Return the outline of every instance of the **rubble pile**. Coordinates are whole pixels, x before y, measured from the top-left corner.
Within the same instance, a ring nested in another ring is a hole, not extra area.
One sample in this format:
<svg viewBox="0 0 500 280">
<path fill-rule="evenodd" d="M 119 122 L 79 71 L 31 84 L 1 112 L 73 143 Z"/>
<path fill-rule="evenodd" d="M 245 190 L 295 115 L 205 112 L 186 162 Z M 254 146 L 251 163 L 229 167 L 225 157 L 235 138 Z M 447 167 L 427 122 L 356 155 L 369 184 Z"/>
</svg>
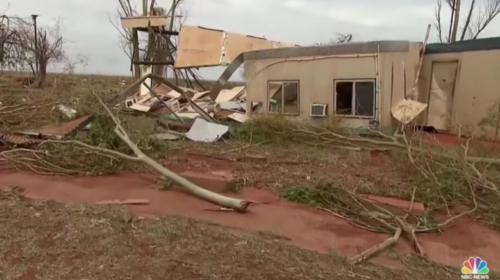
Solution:
<svg viewBox="0 0 500 280">
<path fill-rule="evenodd" d="M 212 142 L 216 141 L 229 130 L 229 126 L 206 120 L 192 104 L 193 103 L 207 114 L 211 118 L 226 123 L 245 123 L 248 119 L 247 110 L 254 112 L 261 110 L 256 102 L 249 106 L 246 101 L 246 92 L 244 86 L 238 86 L 231 89 L 222 90 L 214 101 L 210 99 L 209 91 L 197 91 L 188 88 L 180 87 L 184 92 L 184 94 L 170 88 L 163 84 L 159 84 L 150 91 L 148 90 L 140 91 L 127 98 L 124 103 L 127 110 L 132 113 L 139 114 L 144 114 L 157 118 L 158 125 L 164 129 L 161 133 L 155 135 L 158 139 L 167 140 L 173 140 L 185 137 L 194 141 L 207 142 Z"/>
<path fill-rule="evenodd" d="M 254 112 L 261 110 L 258 103 L 250 105 L 246 103 L 246 92 L 244 86 L 238 86 L 231 89 L 222 89 L 215 100 L 210 100 L 209 91 L 198 91 L 188 88 L 178 87 L 183 93 L 177 91 L 164 84 L 160 83 L 154 87 L 145 90 L 141 86 L 141 90 L 125 98 L 125 102 L 120 102 L 114 107 L 120 107 L 121 111 L 135 115 L 142 115 L 155 118 L 158 125 L 157 133 L 150 136 L 162 140 L 173 140 L 184 138 L 201 142 L 213 142 L 218 140 L 229 131 L 229 127 L 231 123 L 237 124 L 246 122 L 248 118 L 247 110 Z M 75 119 L 77 113 L 74 109 L 60 103 L 51 109 L 59 111 L 72 121 L 56 125 L 50 125 L 34 129 L 21 131 L 0 132 L 0 145 L 9 145 L 22 146 L 38 144 L 44 140 L 51 139 L 61 140 L 77 131 L 91 129 L 92 116 L 85 116 Z M 201 109 L 206 116 L 200 114 Z"/>
</svg>

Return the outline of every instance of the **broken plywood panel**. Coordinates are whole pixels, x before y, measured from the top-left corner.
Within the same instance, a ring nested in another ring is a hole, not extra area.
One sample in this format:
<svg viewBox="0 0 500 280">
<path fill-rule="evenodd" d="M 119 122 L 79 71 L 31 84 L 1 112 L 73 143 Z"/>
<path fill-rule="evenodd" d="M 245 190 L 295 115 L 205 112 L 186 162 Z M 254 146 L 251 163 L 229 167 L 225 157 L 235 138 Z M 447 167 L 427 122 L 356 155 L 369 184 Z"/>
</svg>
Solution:
<svg viewBox="0 0 500 280">
<path fill-rule="evenodd" d="M 137 103 L 136 103 L 129 107 L 129 108 L 134 110 L 144 112 L 148 112 L 151 108 L 151 106 L 141 104 Z"/>
<path fill-rule="evenodd" d="M 292 47 L 296 45 L 272 41 L 262 38 L 241 34 L 228 32 L 221 30 L 207 28 L 195 26 L 183 25 L 179 34 L 179 41 L 175 66 L 177 68 L 199 67 L 223 65 L 230 63 L 237 56 L 243 52 L 266 49 L 288 47 Z"/>
<path fill-rule="evenodd" d="M 234 100 L 237 97 L 242 94 L 242 93 L 245 88 L 244 86 L 240 86 L 232 89 L 227 90 L 223 90 L 221 91 L 216 99 L 217 102 L 222 102 Z"/>
<path fill-rule="evenodd" d="M 205 91 L 203 92 L 199 92 L 195 93 L 193 97 L 190 99 L 193 101 L 195 101 L 208 95 L 209 93 L 209 91 Z"/>
<path fill-rule="evenodd" d="M 180 98 L 182 95 L 178 92 L 174 90 L 172 90 L 165 95 L 172 98 Z"/>
<path fill-rule="evenodd" d="M 163 16 L 148 16 L 126 17 L 122 17 L 121 20 L 122 27 L 126 29 L 131 28 L 146 28 L 149 26 L 153 27 L 154 26 L 166 26 L 169 20 L 169 17 L 165 15 L 161 15 Z"/>
<path fill-rule="evenodd" d="M 175 62 L 175 68 L 202 66 L 214 66 L 220 64 L 221 50 L 223 43 L 222 31 L 202 28 L 201 27 L 193 26 L 183 25 L 179 34 L 179 43 L 177 47 L 177 56 Z"/>
</svg>

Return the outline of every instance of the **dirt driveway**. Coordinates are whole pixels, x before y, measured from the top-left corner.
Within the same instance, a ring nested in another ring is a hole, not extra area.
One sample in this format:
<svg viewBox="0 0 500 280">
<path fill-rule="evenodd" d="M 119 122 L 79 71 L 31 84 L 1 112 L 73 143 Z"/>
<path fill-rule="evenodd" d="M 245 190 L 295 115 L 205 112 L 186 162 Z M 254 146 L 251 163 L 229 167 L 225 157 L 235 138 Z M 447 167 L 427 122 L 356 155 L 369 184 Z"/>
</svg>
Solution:
<svg viewBox="0 0 500 280">
<path fill-rule="evenodd" d="M 26 172 L 13 172 L 1 171 L 0 176 L 0 186 L 17 186 L 27 191 L 25 196 L 38 200 L 55 200 L 69 204 L 92 203 L 104 200 L 119 199 L 148 199 L 151 204 L 142 206 L 127 206 L 134 215 L 147 216 L 176 215 L 200 219 L 226 228 L 233 232 L 254 231 L 273 236 L 276 241 L 296 245 L 302 248 L 322 252 L 337 251 L 346 256 L 351 256 L 383 241 L 388 236 L 381 234 L 374 234 L 352 226 L 343 221 L 324 212 L 282 200 L 268 191 L 246 188 L 240 197 L 264 203 L 252 207 L 250 213 L 242 214 L 220 211 L 217 207 L 178 191 L 160 191 L 156 185 L 155 175 L 149 174 L 123 174 L 114 176 L 92 177 L 48 177 Z M 420 239 L 431 260 L 447 265 L 458 267 L 470 256 L 479 256 L 487 261 L 491 270 L 500 270 L 500 263 L 495 255 L 500 249 L 500 234 L 478 222 L 474 221 L 474 217 L 464 217 L 453 224 L 450 228 L 440 235 L 436 234 L 421 235 Z M 399 242 L 395 251 L 384 254 L 374 259 L 373 262 L 397 268 L 399 261 L 393 256 L 411 252 L 411 248 L 404 242 Z"/>
</svg>

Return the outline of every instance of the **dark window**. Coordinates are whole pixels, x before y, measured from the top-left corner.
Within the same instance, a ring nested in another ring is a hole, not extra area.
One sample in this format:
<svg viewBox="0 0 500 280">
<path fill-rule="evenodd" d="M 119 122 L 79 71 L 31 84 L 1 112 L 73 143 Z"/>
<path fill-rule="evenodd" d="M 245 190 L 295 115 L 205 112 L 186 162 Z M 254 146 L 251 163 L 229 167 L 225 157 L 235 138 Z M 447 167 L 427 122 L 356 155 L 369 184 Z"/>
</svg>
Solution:
<svg viewBox="0 0 500 280">
<path fill-rule="evenodd" d="M 355 94 L 356 98 L 355 103 L 356 107 L 355 116 L 367 116 L 371 117 L 375 115 L 374 113 L 375 97 L 375 90 L 373 82 L 355 82 Z"/>
<path fill-rule="evenodd" d="M 299 81 L 274 81 L 268 83 L 268 113 L 280 113 L 298 115 L 299 113 Z"/>
<path fill-rule="evenodd" d="M 340 82 L 336 83 L 336 114 L 341 115 L 353 115 L 353 95 L 354 83 L 352 82 Z"/>
<path fill-rule="evenodd" d="M 335 81 L 336 101 L 336 115 L 362 117 L 375 117 L 375 81 Z"/>
</svg>

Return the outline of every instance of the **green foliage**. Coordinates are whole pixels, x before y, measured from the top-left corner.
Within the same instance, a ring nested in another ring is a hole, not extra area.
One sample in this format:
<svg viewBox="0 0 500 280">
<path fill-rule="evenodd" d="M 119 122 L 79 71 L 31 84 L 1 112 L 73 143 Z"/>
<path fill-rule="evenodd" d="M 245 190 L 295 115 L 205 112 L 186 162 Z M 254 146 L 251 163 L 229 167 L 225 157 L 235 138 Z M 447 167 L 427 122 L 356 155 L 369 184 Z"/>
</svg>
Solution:
<svg viewBox="0 0 500 280">
<path fill-rule="evenodd" d="M 479 121 L 478 125 L 483 132 L 484 134 L 488 130 L 492 128 L 496 130 L 496 129 L 500 128 L 500 105 L 498 101 L 497 101 L 487 108 L 486 115 Z"/>
<path fill-rule="evenodd" d="M 242 141 L 252 141 L 254 144 L 259 143 L 268 143 L 277 144 L 285 146 L 295 143 L 314 143 L 322 140 L 325 136 L 324 134 L 329 132 L 342 133 L 342 130 L 334 117 L 326 120 L 320 125 L 314 126 L 299 118 L 290 117 L 282 115 L 263 115 L 255 117 L 242 125 L 235 127 L 231 130 L 231 134 L 234 139 Z"/>
<path fill-rule="evenodd" d="M 47 152 L 38 156 L 41 170 L 47 169 L 54 173 L 96 175 L 108 174 L 126 170 L 135 170 L 142 167 L 141 163 L 136 162 L 106 153 L 85 148 L 75 144 L 47 143 L 41 147 Z M 97 115 L 92 118 L 91 127 L 88 131 L 82 132 L 67 139 L 80 141 L 92 146 L 115 151 L 128 155 L 134 155 L 126 143 L 114 133 L 115 124 L 109 116 L 101 115 Z M 152 137 L 154 120 L 143 117 L 138 117 L 128 116 L 120 118 L 124 120 L 122 124 L 133 141 L 146 153 L 153 157 L 158 153 L 168 148 L 165 143 Z"/>
<path fill-rule="evenodd" d="M 428 211 L 437 210 L 446 213 L 455 206 L 466 206 L 474 209 L 474 198 L 478 204 L 479 212 L 483 214 L 487 222 L 500 229 L 500 215 L 499 193 L 484 187 L 485 179 L 497 183 L 500 173 L 499 167 L 495 165 L 488 166 L 484 164 L 476 163 L 474 167 L 482 173 L 481 177 L 478 181 L 477 172 L 457 153 L 450 152 L 449 148 L 427 147 L 426 151 L 414 157 L 414 162 L 409 161 L 407 155 L 398 154 L 392 154 L 392 160 L 399 171 L 402 178 L 406 179 L 408 183 L 394 189 L 384 188 L 369 189 L 364 191 L 381 195 L 388 195 L 410 200 L 412 195 L 412 191 L 416 186 L 415 199 L 426 204 Z"/>
<path fill-rule="evenodd" d="M 312 187 L 302 186 L 295 186 L 287 189 L 284 195 L 284 198 L 288 199 L 288 200 L 316 207 L 321 207 L 334 210 L 340 208 L 348 209 L 349 207 L 347 201 L 351 200 L 348 194 L 344 188 L 340 185 L 333 183 L 320 183 L 317 185 Z"/>
</svg>

